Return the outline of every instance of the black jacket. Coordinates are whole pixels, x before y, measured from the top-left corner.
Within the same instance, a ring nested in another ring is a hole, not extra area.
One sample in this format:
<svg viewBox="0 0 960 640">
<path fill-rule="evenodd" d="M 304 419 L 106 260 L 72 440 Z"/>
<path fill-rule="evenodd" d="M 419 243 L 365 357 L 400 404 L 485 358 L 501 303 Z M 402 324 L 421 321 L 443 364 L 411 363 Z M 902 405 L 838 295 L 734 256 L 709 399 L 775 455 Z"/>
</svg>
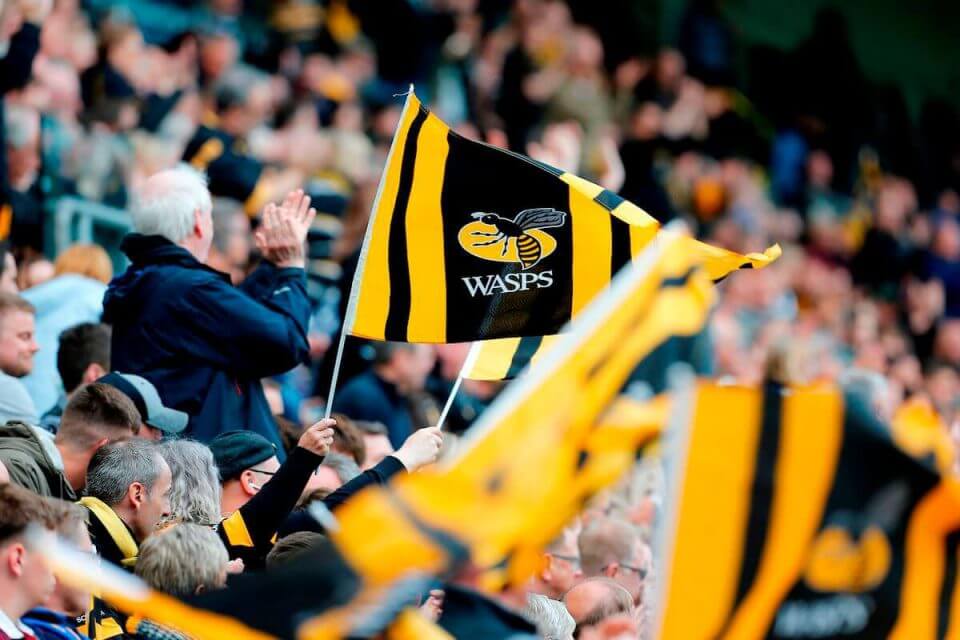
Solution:
<svg viewBox="0 0 960 640">
<path fill-rule="evenodd" d="M 103 321 L 112 325 L 112 370 L 139 375 L 153 382 L 165 404 L 190 414 L 190 421 L 186 434 L 206 443 L 224 430 L 247 429 L 259 433 L 282 449 L 276 426 L 261 386 L 261 378 L 286 372 L 309 359 L 307 332 L 310 310 L 304 269 L 278 267 L 264 261 L 238 288 L 231 285 L 227 276 L 200 263 L 189 252 L 159 236 L 128 235 L 121 247 L 133 262 L 126 272 L 111 282 L 105 295 Z"/>
</svg>

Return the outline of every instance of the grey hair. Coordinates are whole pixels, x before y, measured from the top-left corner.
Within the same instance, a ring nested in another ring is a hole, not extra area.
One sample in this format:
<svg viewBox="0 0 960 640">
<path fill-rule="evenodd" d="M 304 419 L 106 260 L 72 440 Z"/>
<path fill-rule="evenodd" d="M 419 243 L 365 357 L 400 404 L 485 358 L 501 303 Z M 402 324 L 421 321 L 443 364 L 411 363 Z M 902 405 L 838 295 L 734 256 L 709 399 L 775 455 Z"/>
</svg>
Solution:
<svg viewBox="0 0 960 640">
<path fill-rule="evenodd" d="M 19 105 L 11 104 L 6 107 L 2 124 L 6 139 L 6 144 L 16 150 L 26 146 L 40 134 L 40 116 L 34 109 Z"/>
<path fill-rule="evenodd" d="M 326 456 L 321 464 L 331 468 L 335 471 L 341 482 L 345 484 L 356 477 L 360 475 L 361 471 L 355 461 L 351 458 L 345 455 L 331 451 Z"/>
<path fill-rule="evenodd" d="M 204 444 L 190 440 L 171 440 L 161 443 L 161 453 L 171 468 L 172 476 L 172 483 L 169 497 L 171 506 L 170 519 L 181 522 L 209 525 L 219 522 L 221 518 L 221 498 L 222 490 L 219 479 L 219 474 L 212 451 Z"/>
<path fill-rule="evenodd" d="M 182 163 L 173 168 L 165 170 L 152 175 L 134 196 L 130 211 L 134 226 L 138 233 L 160 235 L 174 243 L 179 243 L 190 235 L 194 224 L 196 211 L 209 212 L 213 207 L 205 176 L 188 165 Z"/>
<path fill-rule="evenodd" d="M 522 613 L 530 621 L 535 624 L 539 636 L 546 640 L 569 640 L 572 636 L 576 626 L 575 621 L 562 603 L 539 594 L 528 594 L 527 604 Z"/>
<path fill-rule="evenodd" d="M 181 598 L 195 595 L 201 586 L 204 590 L 221 588 L 229 558 L 225 547 L 219 537 L 212 529 L 191 523 L 182 523 L 149 536 L 140 546 L 135 571 L 148 585 L 173 596 Z"/>
<path fill-rule="evenodd" d="M 86 495 L 97 498 L 110 506 L 120 504 L 123 500 L 132 484 L 141 483 L 149 493 L 165 465 L 158 446 L 152 442 L 140 439 L 105 444 L 95 452 L 88 466 L 86 477 Z"/>
</svg>

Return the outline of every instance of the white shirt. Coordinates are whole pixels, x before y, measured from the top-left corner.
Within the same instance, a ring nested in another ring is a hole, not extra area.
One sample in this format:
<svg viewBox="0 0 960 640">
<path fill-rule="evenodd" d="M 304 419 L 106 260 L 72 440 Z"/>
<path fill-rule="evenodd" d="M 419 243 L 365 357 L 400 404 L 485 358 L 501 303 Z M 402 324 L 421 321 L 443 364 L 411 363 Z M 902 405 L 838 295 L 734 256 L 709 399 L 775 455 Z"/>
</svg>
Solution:
<svg viewBox="0 0 960 640">
<path fill-rule="evenodd" d="M 25 633 L 35 637 L 35 635 L 29 627 L 20 623 L 16 623 L 0 608 L 0 631 L 12 639 L 16 639 L 23 638 Z"/>
</svg>

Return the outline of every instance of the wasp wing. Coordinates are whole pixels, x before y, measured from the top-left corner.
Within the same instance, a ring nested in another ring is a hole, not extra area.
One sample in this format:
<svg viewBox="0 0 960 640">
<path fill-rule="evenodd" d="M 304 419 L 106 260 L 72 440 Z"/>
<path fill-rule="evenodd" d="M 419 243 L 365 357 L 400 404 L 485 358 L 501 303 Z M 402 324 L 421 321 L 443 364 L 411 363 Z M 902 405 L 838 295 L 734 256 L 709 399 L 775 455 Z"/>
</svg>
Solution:
<svg viewBox="0 0 960 640">
<path fill-rule="evenodd" d="M 537 229 L 559 227 L 563 225 L 565 221 L 565 213 L 552 208 L 536 208 L 532 209 L 526 209 L 522 211 L 514 218 L 514 222 L 523 230 Z"/>
</svg>

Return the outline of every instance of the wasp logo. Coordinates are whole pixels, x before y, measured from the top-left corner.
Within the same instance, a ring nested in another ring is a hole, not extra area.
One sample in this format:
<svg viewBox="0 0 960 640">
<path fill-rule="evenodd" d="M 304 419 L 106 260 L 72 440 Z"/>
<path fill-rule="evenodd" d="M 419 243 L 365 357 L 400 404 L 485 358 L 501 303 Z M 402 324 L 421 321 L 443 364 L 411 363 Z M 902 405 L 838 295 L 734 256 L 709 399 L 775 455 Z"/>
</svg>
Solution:
<svg viewBox="0 0 960 640">
<path fill-rule="evenodd" d="M 519 263 L 523 271 L 532 268 L 554 251 L 557 245 L 556 240 L 542 229 L 561 227 L 565 224 L 566 213 L 550 208 L 524 209 L 512 219 L 500 216 L 494 213 L 477 212 L 470 215 L 475 220 L 462 227 L 458 235 L 458 240 L 464 250 L 478 258 L 494 261 Z"/>
</svg>

